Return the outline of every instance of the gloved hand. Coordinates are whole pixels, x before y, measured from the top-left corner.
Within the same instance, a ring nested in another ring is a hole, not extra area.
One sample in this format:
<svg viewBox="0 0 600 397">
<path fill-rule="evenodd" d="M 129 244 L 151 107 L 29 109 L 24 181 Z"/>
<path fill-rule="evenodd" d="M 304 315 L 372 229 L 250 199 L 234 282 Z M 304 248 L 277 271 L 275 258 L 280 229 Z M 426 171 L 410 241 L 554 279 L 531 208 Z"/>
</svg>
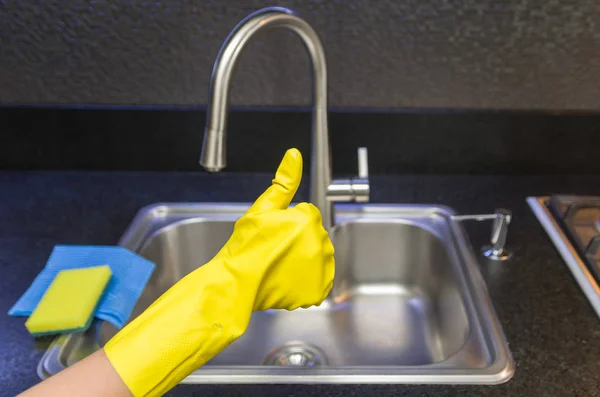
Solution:
<svg viewBox="0 0 600 397">
<path fill-rule="evenodd" d="M 302 172 L 302 157 L 298 150 L 290 148 L 284 156 L 271 186 L 261 195 L 244 216 L 237 221 L 231 238 L 212 260 L 189 274 L 174 285 L 137 318 L 125 327 L 107 343 L 104 349 L 111 363 L 134 396 L 158 396 L 163 394 L 226 347 L 244 333 L 248 325 L 252 311 L 274 308 L 291 310 L 321 304 L 331 288 L 334 276 L 334 250 L 328 235 L 322 226 L 320 212 L 312 204 L 302 203 L 292 208 L 288 207 L 300 183 Z"/>
</svg>

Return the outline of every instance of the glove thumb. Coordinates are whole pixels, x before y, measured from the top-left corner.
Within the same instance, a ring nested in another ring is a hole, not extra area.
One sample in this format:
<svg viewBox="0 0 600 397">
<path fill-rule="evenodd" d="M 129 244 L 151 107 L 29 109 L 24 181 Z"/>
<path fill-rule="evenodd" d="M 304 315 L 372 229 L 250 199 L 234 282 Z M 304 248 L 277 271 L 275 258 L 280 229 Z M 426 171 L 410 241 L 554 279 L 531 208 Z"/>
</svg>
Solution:
<svg viewBox="0 0 600 397">
<path fill-rule="evenodd" d="M 302 176 L 302 171 L 303 167 L 302 156 L 299 150 L 294 148 L 286 151 L 270 187 L 257 199 L 248 211 L 248 213 L 259 213 L 272 210 L 285 209 L 289 206 L 299 186 Z"/>
</svg>

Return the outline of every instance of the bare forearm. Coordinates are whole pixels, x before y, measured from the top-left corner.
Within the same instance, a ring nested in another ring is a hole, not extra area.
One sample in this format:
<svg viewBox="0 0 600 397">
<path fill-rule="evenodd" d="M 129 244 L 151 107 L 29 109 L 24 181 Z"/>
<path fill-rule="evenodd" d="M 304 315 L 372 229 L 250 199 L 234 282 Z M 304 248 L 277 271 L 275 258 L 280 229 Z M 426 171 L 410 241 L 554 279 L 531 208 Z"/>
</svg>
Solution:
<svg viewBox="0 0 600 397">
<path fill-rule="evenodd" d="M 130 391 L 114 369 L 103 350 L 101 349 L 74 365 L 49 378 L 19 395 L 19 397 L 55 397 L 85 396 L 94 397 L 131 397 L 132 395 Z"/>
</svg>

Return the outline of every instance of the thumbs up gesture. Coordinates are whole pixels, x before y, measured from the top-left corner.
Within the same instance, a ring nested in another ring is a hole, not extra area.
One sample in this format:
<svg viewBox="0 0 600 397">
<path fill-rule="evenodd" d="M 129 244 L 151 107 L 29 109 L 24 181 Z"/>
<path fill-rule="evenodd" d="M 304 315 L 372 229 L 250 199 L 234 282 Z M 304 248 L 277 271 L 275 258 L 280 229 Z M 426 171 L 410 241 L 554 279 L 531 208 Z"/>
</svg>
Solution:
<svg viewBox="0 0 600 397">
<path fill-rule="evenodd" d="M 288 208 L 299 186 L 302 174 L 302 157 L 298 150 L 290 149 L 286 153 L 269 188 L 258 198 L 245 215 L 237 221 L 230 239 L 213 259 L 192 272 L 175 284 L 137 318 L 120 331 L 104 348 L 108 359 L 134 396 L 160 396 L 243 334 L 248 325 L 252 311 L 272 309 L 293 309 L 321 304 L 332 287 L 334 275 L 334 250 L 328 234 L 323 227 L 319 209 L 305 202 Z"/>
<path fill-rule="evenodd" d="M 230 264 L 233 272 L 242 271 L 250 279 L 257 275 L 253 310 L 280 309 L 292 310 L 301 307 L 305 308 L 319 304 L 324 300 L 332 286 L 334 275 L 334 250 L 328 234 L 323 228 L 320 211 L 313 205 L 308 203 L 301 203 L 292 208 L 288 208 L 299 186 L 302 175 L 302 157 L 298 150 L 290 149 L 286 153 L 269 188 L 259 197 L 246 214 L 236 224 L 232 236 L 219 254 L 229 259 L 224 262 Z"/>
</svg>

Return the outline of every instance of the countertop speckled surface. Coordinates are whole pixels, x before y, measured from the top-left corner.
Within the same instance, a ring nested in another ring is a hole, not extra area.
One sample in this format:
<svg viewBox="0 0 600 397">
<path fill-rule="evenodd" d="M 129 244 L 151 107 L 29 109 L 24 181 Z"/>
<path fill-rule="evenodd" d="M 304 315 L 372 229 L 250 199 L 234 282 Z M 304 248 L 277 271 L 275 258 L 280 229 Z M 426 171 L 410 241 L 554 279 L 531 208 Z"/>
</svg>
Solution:
<svg viewBox="0 0 600 397">
<path fill-rule="evenodd" d="M 600 323 L 550 241 L 525 202 L 525 196 L 558 193 L 600 195 L 600 177 L 554 176 L 386 176 L 372 178 L 372 202 L 432 203 L 449 205 L 461 213 L 488 212 L 497 207 L 507 207 L 513 211 L 514 219 L 509 232 L 509 244 L 516 254 L 510 262 L 499 265 L 482 262 L 482 271 L 517 364 L 516 375 L 508 383 L 496 386 L 312 385 L 244 385 L 178 386 L 168 395 L 214 397 L 225 396 L 262 397 L 266 395 L 283 396 L 462 396 L 600 396 Z M 38 382 L 35 368 L 43 352 L 44 341 L 36 343 L 25 330 L 23 318 L 11 318 L 5 314 L 42 268 L 54 244 L 114 244 L 140 207 L 157 201 L 252 201 L 269 183 L 271 175 L 259 174 L 110 173 L 98 172 L 0 172 L 0 313 L 0 395 L 13 395 Z M 489 236 L 489 224 L 474 224 L 465 225 L 474 247 L 482 245 Z M 302 188 L 299 199 L 306 199 L 306 189 Z"/>
</svg>

